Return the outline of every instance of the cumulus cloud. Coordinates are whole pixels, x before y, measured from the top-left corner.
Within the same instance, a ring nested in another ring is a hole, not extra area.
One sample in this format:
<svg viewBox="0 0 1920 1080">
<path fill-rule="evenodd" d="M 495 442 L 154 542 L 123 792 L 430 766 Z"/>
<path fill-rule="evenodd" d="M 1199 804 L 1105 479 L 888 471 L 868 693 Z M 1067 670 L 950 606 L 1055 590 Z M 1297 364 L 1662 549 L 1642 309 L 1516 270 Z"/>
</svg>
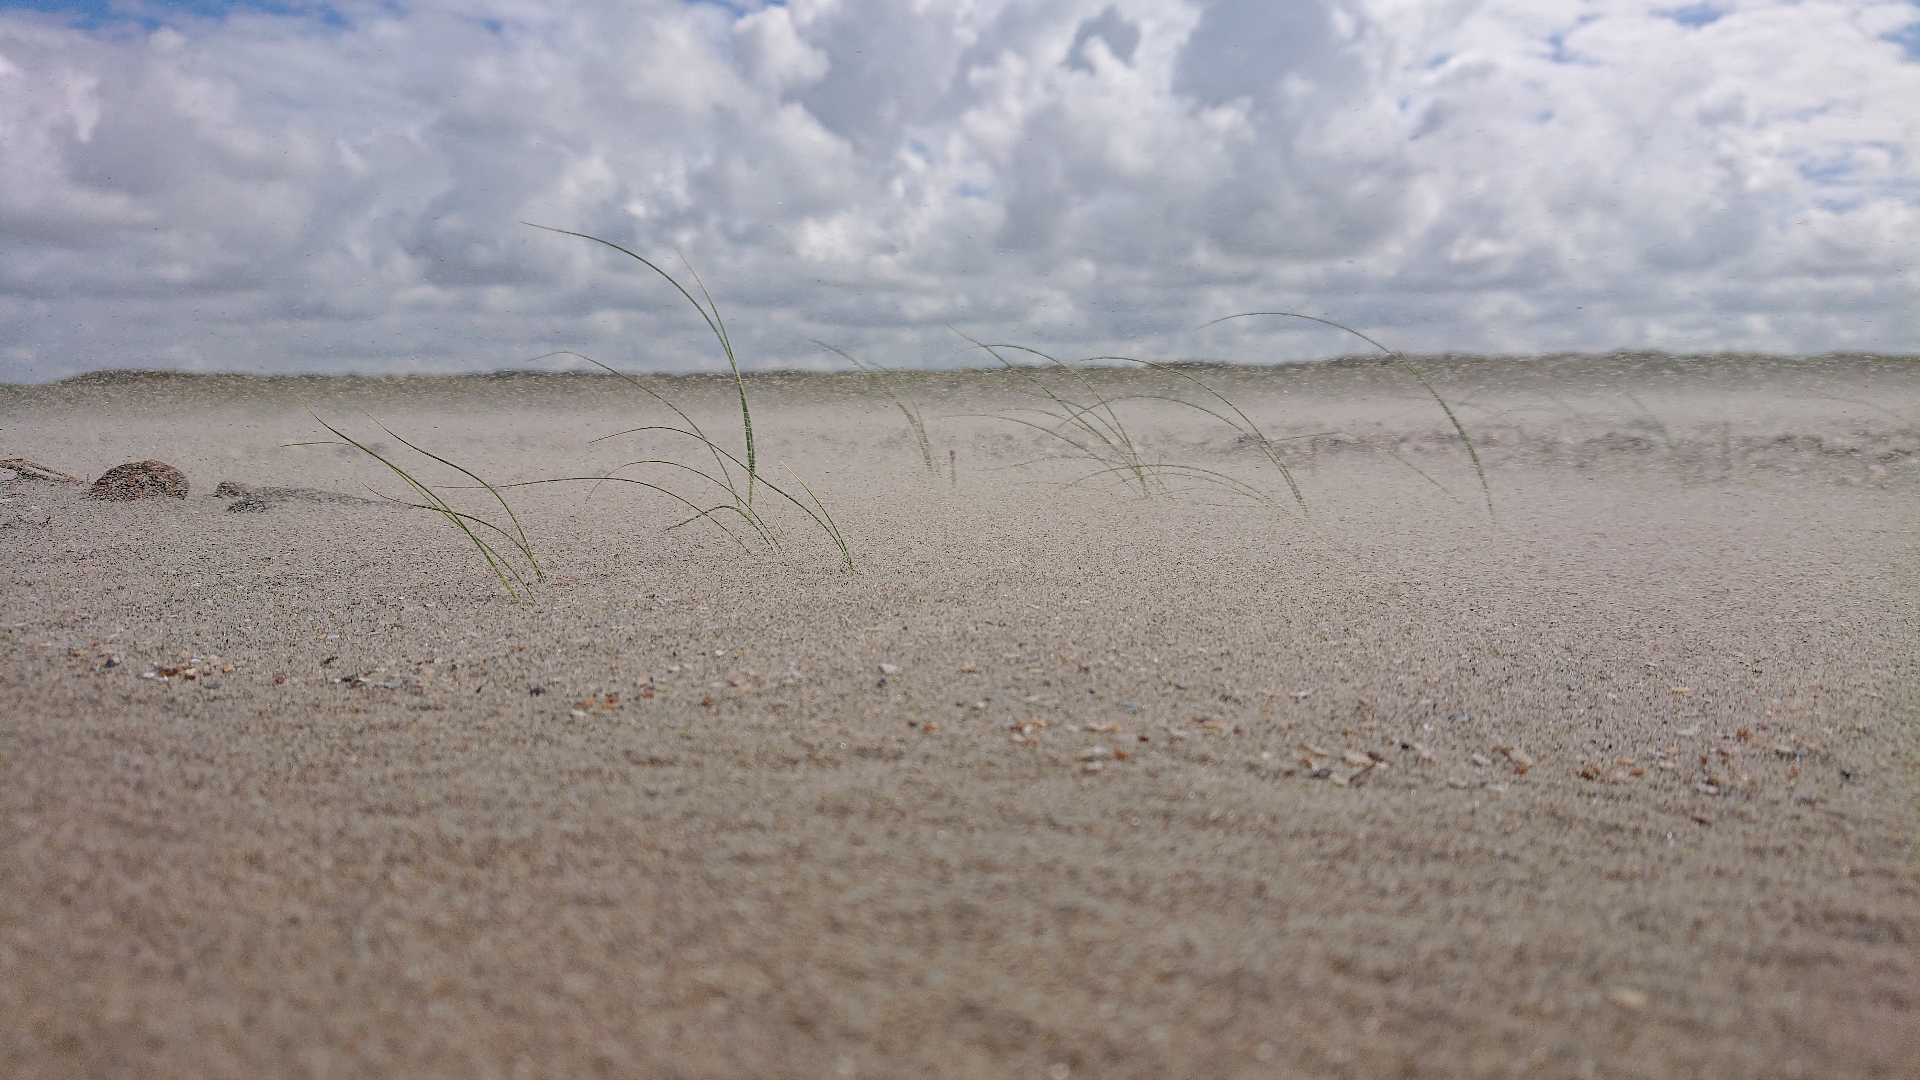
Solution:
<svg viewBox="0 0 1920 1080">
<path fill-rule="evenodd" d="M 675 268 L 683 252 L 714 291 L 751 366 L 825 364 L 811 337 L 901 365 L 967 363 L 944 324 L 1063 351 L 1272 361 L 1348 350 L 1330 336 L 1249 321 L 1196 333 L 1199 322 L 1236 311 L 1287 308 L 1352 322 L 1411 350 L 1522 352 L 1614 348 L 1911 351 L 1920 301 L 1920 6 L 1904 2 L 1733 0 L 1687 5 L 1561 0 L 797 0 L 780 6 L 625 0 L 346 0 L 330 5 L 116 7 L 80 14 L 0 9 L 0 380 L 41 380 L 103 367 L 334 371 L 499 369 L 560 347 L 633 368 L 680 369 L 717 362 L 700 323 L 657 278 L 605 248 L 518 225 L 527 220 L 601 235 Z"/>
</svg>

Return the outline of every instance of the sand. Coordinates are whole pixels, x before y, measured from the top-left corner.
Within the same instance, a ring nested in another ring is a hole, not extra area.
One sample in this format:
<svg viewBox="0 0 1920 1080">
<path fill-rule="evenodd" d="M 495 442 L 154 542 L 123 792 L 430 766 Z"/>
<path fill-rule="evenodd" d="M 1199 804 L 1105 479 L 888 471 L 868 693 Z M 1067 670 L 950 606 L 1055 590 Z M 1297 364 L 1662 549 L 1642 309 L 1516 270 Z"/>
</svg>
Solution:
<svg viewBox="0 0 1920 1080">
<path fill-rule="evenodd" d="M 915 377 L 939 470 L 930 476 L 900 411 L 860 378 L 793 375 L 752 380 L 762 461 L 779 483 L 804 476 L 851 540 L 858 572 L 790 508 L 781 552 L 748 554 L 645 489 L 572 484 L 511 491 L 547 580 L 517 603 L 444 519 L 375 500 L 402 487 L 357 451 L 282 443 L 325 437 L 291 395 L 397 452 L 354 408 L 497 482 L 590 474 L 674 448 L 659 432 L 588 441 L 662 416 L 609 378 L 287 380 L 142 376 L 0 390 L 0 451 L 84 476 L 152 457 L 186 471 L 189 498 L 95 503 L 79 484 L 0 482 L 0 1073 L 10 1077 L 1905 1077 L 1920 1075 L 1919 673 L 1920 369 L 1911 360 L 1436 360 L 1433 375 L 1481 444 L 1496 520 L 1443 416 L 1412 380 L 1374 363 L 1205 374 L 1274 437 L 1340 431 L 1284 443 L 1309 515 L 1255 446 L 1196 410 L 1139 401 L 1126 413 L 1149 458 L 1222 471 L 1273 497 L 1271 504 L 1205 491 L 1143 499 L 1065 459 L 1043 434 L 991 417 L 1024 404 L 1007 374 Z M 727 385 L 693 378 L 661 384 L 712 432 L 727 431 Z M 230 512 L 218 483 L 334 493 Z M 1114 371 L 1095 380 L 1110 395 L 1167 385 Z M 693 494 L 697 477 L 634 471 Z"/>
</svg>

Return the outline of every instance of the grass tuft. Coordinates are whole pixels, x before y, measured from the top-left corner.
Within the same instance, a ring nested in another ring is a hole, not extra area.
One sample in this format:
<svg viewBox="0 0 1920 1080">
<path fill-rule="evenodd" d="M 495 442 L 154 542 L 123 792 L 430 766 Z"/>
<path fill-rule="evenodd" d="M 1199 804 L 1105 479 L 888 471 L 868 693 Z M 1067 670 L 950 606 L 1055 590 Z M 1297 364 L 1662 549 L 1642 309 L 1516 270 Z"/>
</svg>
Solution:
<svg viewBox="0 0 1920 1080">
<path fill-rule="evenodd" d="M 534 228 L 593 241 L 628 256 L 663 278 L 698 312 L 717 341 L 730 369 L 737 398 L 742 439 L 738 454 L 710 435 L 685 411 L 641 379 L 572 350 L 559 350 L 534 359 L 557 355 L 572 355 L 616 376 L 669 410 L 679 423 L 641 425 L 593 441 L 597 442 L 653 430 L 690 440 L 702 450 L 712 467 L 696 467 L 673 459 L 651 458 L 627 462 L 601 476 L 556 478 L 527 483 L 612 482 L 631 484 L 663 494 L 692 510 L 692 515 L 669 528 L 703 520 L 713 524 L 745 550 L 753 550 L 746 537 L 727 526 L 729 520 L 768 549 L 780 551 L 784 535 L 779 523 L 754 503 L 760 488 L 800 510 L 822 530 L 837 549 L 847 570 L 856 568 L 851 548 L 840 528 L 813 491 L 802 482 L 805 501 L 768 480 L 759 468 L 751 408 L 742 372 L 715 300 L 684 255 L 680 257 L 704 303 L 677 279 L 654 262 L 618 244 L 586 233 L 524 222 Z M 669 485 L 620 475 L 625 469 L 675 469 L 705 482 L 719 493 L 711 504 L 687 496 Z"/>
<path fill-rule="evenodd" d="M 895 372 L 880 365 L 865 361 L 837 346 L 814 339 L 807 339 L 815 345 L 839 355 L 851 363 L 877 385 L 885 396 L 901 411 L 916 439 L 925 466 L 931 475 L 937 476 L 937 467 L 923 418 L 917 403 L 898 387 Z"/>
<path fill-rule="evenodd" d="M 1196 329 L 1202 329 L 1235 319 L 1251 317 L 1284 317 L 1300 319 L 1320 324 L 1342 331 L 1368 343 L 1394 359 L 1421 384 L 1440 407 L 1469 453 L 1482 489 L 1490 520 L 1497 522 L 1497 515 L 1483 463 L 1472 440 L 1452 408 L 1419 367 L 1404 352 L 1387 346 L 1357 330 L 1325 318 L 1293 312 L 1269 311 L 1265 312 L 1244 312 L 1209 321 Z"/>
<path fill-rule="evenodd" d="M 545 580 L 523 527 L 499 488 L 472 471 L 403 438 L 364 408 L 368 420 L 406 448 L 464 475 L 494 497 L 506 515 L 511 531 L 489 520 L 456 509 L 423 480 L 377 450 L 324 420 L 299 394 L 294 395 L 319 425 L 335 436 L 334 440 L 285 444 L 290 446 L 341 445 L 356 449 L 385 466 L 410 487 L 420 501 L 394 498 L 367 485 L 369 491 L 378 497 L 397 504 L 441 514 L 470 540 L 513 599 L 531 599 L 532 586 L 510 557 L 488 539 L 488 532 L 496 534 L 526 562 L 536 582 Z"/>
<path fill-rule="evenodd" d="M 1064 443 L 1096 468 L 1068 486 L 1103 477 L 1118 477 L 1143 496 L 1172 494 L 1168 480 L 1183 480 L 1279 507 L 1279 503 L 1261 490 L 1224 472 L 1193 465 L 1148 458 L 1121 418 L 1118 406 L 1128 401 L 1157 400 L 1202 411 L 1232 428 L 1244 440 L 1258 447 L 1281 474 L 1302 514 L 1307 510 L 1303 493 L 1276 445 L 1245 412 L 1205 381 L 1173 365 L 1129 357 L 1103 356 L 1068 362 L 1027 346 L 984 343 L 956 329 L 953 331 L 1028 383 L 1031 388 L 1024 392 L 1044 402 L 1038 409 L 1020 410 L 1034 418 L 999 413 L 995 418 L 1029 428 Z M 1124 362 L 1165 373 L 1198 387 L 1213 403 L 1164 394 L 1133 394 L 1107 397 L 1078 366 L 1102 362 Z M 1064 377 L 1069 386 L 1064 393 L 1039 374 L 1048 369 Z M 1004 353 L 1023 353 L 1043 360 L 1037 371 L 1033 365 L 1016 363 Z"/>
</svg>

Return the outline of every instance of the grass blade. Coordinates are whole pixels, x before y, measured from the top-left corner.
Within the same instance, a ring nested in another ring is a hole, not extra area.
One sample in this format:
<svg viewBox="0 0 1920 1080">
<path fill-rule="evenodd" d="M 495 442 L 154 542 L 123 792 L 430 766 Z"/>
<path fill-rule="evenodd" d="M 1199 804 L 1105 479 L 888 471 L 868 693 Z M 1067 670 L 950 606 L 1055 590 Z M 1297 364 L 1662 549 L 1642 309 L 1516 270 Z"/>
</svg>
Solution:
<svg viewBox="0 0 1920 1080">
<path fill-rule="evenodd" d="M 1440 407 L 1468 451 L 1482 488 L 1491 521 L 1497 522 L 1497 515 L 1483 463 L 1472 440 L 1451 407 L 1433 385 L 1426 375 L 1404 352 L 1384 345 L 1360 331 L 1325 318 L 1292 312 L 1270 311 L 1266 312 L 1244 312 L 1209 321 L 1196 329 L 1202 329 L 1235 319 L 1262 316 L 1296 318 L 1324 325 L 1357 337 L 1394 358 L 1419 381 Z"/>
<path fill-rule="evenodd" d="M 495 524 L 457 510 L 429 486 L 387 457 L 327 422 L 303 398 L 295 397 L 319 424 L 343 443 L 360 451 L 386 467 L 417 493 L 423 503 L 409 503 L 382 495 L 391 501 L 441 514 L 467 537 L 513 599 L 520 599 L 522 590 L 531 598 L 533 589 L 508 559 L 475 531 L 470 522 L 481 524 L 500 534 L 517 547 L 533 569 L 538 580 L 545 580 L 530 545 L 511 510 L 507 508 L 518 535 L 510 534 Z M 423 450 L 401 438 L 374 418 L 374 423 L 411 449 L 458 470 L 489 490 L 506 507 L 504 498 L 497 489 L 470 471 Z"/>
<path fill-rule="evenodd" d="M 930 443 L 918 405 L 898 392 L 893 382 L 893 372 L 882 366 L 864 361 L 839 347 L 816 339 L 807 339 L 814 344 L 837 354 L 853 364 L 875 382 L 905 417 L 917 440 L 924 464 L 930 473 L 937 476 L 937 469 Z"/>
</svg>

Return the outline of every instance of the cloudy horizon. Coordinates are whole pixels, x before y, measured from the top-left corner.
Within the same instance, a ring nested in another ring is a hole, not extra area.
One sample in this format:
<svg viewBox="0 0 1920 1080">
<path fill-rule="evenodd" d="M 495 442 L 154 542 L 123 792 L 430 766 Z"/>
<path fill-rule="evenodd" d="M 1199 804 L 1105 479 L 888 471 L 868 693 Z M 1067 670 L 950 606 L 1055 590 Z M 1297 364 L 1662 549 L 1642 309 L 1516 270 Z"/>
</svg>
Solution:
<svg viewBox="0 0 1920 1080">
<path fill-rule="evenodd" d="M 1920 294 L 1920 3 L 1721 0 L 1712 3 L 1149 0 L 796 0 L 792 4 L 489 0 L 241 4 L 38 0 L 0 4 L 0 382 L 38 382 L 108 368 L 291 372 L 496 371 L 566 348 L 630 370 L 711 369 L 721 361 L 703 325 L 663 281 L 603 246 L 522 226 L 523 220 L 603 236 L 678 271 L 676 248 L 701 271 L 750 369 L 831 366 L 815 338 L 892 366 L 976 363 L 953 330 L 1062 352 L 1273 362 L 1356 352 L 1353 340 L 1272 319 L 1195 328 L 1236 311 L 1285 309 L 1337 319 L 1413 352 L 1915 352 Z"/>
</svg>

